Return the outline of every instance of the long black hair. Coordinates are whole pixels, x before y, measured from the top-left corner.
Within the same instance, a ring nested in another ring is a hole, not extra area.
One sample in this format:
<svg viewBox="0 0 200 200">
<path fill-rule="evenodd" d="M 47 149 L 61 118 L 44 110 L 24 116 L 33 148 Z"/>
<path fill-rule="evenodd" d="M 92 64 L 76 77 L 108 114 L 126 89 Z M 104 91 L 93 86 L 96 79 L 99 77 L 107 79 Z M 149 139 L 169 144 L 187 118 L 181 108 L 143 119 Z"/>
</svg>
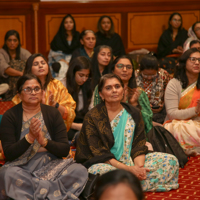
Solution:
<svg viewBox="0 0 200 200">
<path fill-rule="evenodd" d="M 9 49 L 7 45 L 6 46 L 6 42 L 10 36 L 14 35 L 18 40 L 19 42 L 19 44 L 16 49 L 16 55 L 15 60 L 20 60 L 20 49 L 21 45 L 19 33 L 15 30 L 9 30 L 6 34 L 4 39 L 4 43 L 3 48 L 8 54 L 11 61 L 12 59 L 9 53 Z"/>
<path fill-rule="evenodd" d="M 98 21 L 97 28 L 102 34 L 109 38 L 113 36 L 115 32 L 114 29 L 114 24 L 111 17 L 107 15 L 104 15 L 100 17 Z M 107 34 L 105 32 L 102 28 L 101 23 L 104 18 L 108 18 L 109 19 L 111 23 L 111 27 Z"/>
<path fill-rule="evenodd" d="M 172 25 L 170 23 L 172 19 L 175 15 L 178 15 L 181 19 L 181 24 L 178 29 L 179 32 L 182 28 L 182 17 L 180 13 L 176 12 L 174 13 L 172 13 L 169 18 L 168 23 L 168 27 L 172 32 Z"/>
<path fill-rule="evenodd" d="M 128 59 L 130 62 L 133 67 L 134 66 L 133 63 L 131 58 L 127 55 L 124 55 L 116 57 L 111 66 L 111 70 L 113 74 L 115 67 L 115 66 L 118 62 L 120 59 Z M 134 67 L 133 68 L 133 70 L 131 78 L 129 79 L 128 86 L 130 88 L 135 88 L 137 87 L 136 83 L 135 72 Z"/>
<path fill-rule="evenodd" d="M 75 101 L 77 106 L 79 103 L 78 94 L 80 89 L 82 90 L 83 96 L 83 102 L 84 106 L 82 110 L 78 112 L 82 112 L 80 113 L 82 114 L 86 114 L 91 101 L 92 94 L 91 81 L 92 71 L 91 73 L 91 63 L 89 59 L 83 56 L 80 56 L 75 58 L 70 62 L 69 67 L 69 68 L 66 74 L 66 84 L 68 91 L 71 95 Z M 76 72 L 81 70 L 84 69 L 89 69 L 90 71 L 90 72 L 89 76 L 87 80 L 83 85 L 79 86 L 77 84 L 75 80 L 75 76 Z M 78 111 L 76 109 L 76 114 Z"/>
<path fill-rule="evenodd" d="M 94 197 L 95 200 L 99 200 L 106 189 L 110 186 L 116 186 L 121 183 L 123 183 L 127 185 L 132 191 L 135 195 L 137 199 L 138 200 L 142 200 L 144 196 L 141 184 L 138 178 L 132 173 L 128 171 L 120 169 L 121 170 L 117 169 L 106 173 L 99 177 L 95 188 Z"/>
<path fill-rule="evenodd" d="M 60 25 L 59 30 L 60 31 L 65 32 L 64 29 L 65 31 L 64 23 L 66 18 L 69 18 L 67 17 L 71 18 L 74 24 L 72 31 L 72 35 L 74 35 L 76 31 L 76 24 L 74 19 L 72 15 L 71 14 L 67 14 L 63 19 Z"/>
<path fill-rule="evenodd" d="M 44 59 L 48 66 L 48 74 L 46 75 L 46 79 L 45 83 L 43 87 L 44 91 L 47 87 L 48 83 L 52 80 L 53 80 L 53 78 L 51 74 L 51 73 L 47 60 L 44 55 L 43 55 L 39 53 L 35 54 L 32 54 L 28 59 L 26 62 L 26 64 L 23 75 L 30 74 L 32 74 L 32 70 L 33 62 L 36 57 L 42 57 Z"/>
<path fill-rule="evenodd" d="M 175 69 L 174 78 L 178 79 L 182 83 L 182 87 L 183 89 L 187 88 L 188 84 L 188 78 L 186 74 L 186 63 L 190 56 L 192 54 L 196 52 L 200 52 L 197 48 L 193 48 L 189 49 L 183 53 L 179 59 L 178 64 L 177 64 Z M 196 84 L 198 90 L 199 88 L 200 90 L 200 76 L 198 76 L 197 85 Z"/>
<path fill-rule="evenodd" d="M 101 50 L 101 49 L 106 48 L 108 48 L 110 50 L 111 54 L 111 59 L 109 63 L 105 68 L 102 74 L 103 75 L 111 72 L 111 66 L 113 59 L 112 48 L 109 46 L 105 45 L 101 45 L 97 47 L 96 47 L 94 51 L 94 53 L 92 57 L 91 64 L 92 62 L 92 89 L 94 89 L 98 83 L 101 76 L 99 69 L 98 59 L 98 55 Z"/>
</svg>

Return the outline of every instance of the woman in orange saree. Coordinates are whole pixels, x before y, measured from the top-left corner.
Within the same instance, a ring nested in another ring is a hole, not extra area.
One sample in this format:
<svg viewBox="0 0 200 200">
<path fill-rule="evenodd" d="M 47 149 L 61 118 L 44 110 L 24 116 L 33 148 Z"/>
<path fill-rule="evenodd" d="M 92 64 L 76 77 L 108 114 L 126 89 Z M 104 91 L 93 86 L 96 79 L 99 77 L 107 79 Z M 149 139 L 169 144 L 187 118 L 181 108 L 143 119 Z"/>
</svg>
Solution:
<svg viewBox="0 0 200 200">
<path fill-rule="evenodd" d="M 192 152 L 195 154 L 200 154 L 200 75 L 199 77 L 200 69 L 200 52 L 196 49 L 188 49 L 180 58 L 179 63 L 176 67 L 176 71 L 172 80 L 168 84 L 165 94 L 165 100 L 167 115 L 164 127 L 171 132 L 180 144 L 185 151 L 189 154 Z"/>
</svg>

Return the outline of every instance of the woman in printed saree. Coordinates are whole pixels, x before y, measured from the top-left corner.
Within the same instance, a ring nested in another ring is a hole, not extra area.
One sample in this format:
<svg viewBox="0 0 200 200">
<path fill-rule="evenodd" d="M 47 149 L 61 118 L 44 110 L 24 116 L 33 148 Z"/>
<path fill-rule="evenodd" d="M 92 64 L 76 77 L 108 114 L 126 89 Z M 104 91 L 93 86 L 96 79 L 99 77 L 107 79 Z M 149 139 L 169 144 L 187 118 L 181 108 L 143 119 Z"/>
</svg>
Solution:
<svg viewBox="0 0 200 200">
<path fill-rule="evenodd" d="M 161 68 L 159 68 L 159 64 L 157 59 L 155 56 L 151 55 L 146 55 L 141 59 L 140 63 L 140 67 L 136 72 L 136 80 L 137 86 L 142 88 L 144 90 L 148 97 L 153 115 L 153 121 L 158 123 L 163 124 L 164 121 L 166 116 L 166 112 L 164 102 L 164 92 L 168 83 L 171 78 L 167 71 Z"/>
<path fill-rule="evenodd" d="M 178 65 L 176 67 L 176 71 L 173 79 L 169 83 L 166 89 L 165 96 L 165 101 L 167 114 L 166 121 L 164 127 L 170 131 L 180 144 L 187 154 L 195 153 L 200 153 L 200 138 L 199 134 L 200 130 L 200 114 L 200 75 L 199 77 L 200 69 L 200 52 L 195 48 L 193 48 L 188 50 L 180 57 Z"/>
<path fill-rule="evenodd" d="M 151 110 L 150 104 L 148 98 L 146 94 L 143 90 L 142 88 L 137 88 L 136 84 L 135 75 L 135 71 L 133 65 L 133 63 L 130 57 L 126 55 L 121 55 L 123 56 L 118 56 L 113 62 L 111 68 L 112 73 L 113 73 L 119 76 L 123 82 L 124 86 L 124 97 L 122 101 L 125 102 L 129 103 L 134 106 L 136 106 L 140 109 L 142 114 L 143 120 L 145 123 L 145 130 L 147 134 L 152 127 L 153 127 L 152 120 L 153 113 Z M 96 86 L 96 87 L 93 94 L 92 102 L 93 102 L 91 107 L 93 107 L 100 103 L 101 103 L 101 98 L 98 91 L 98 86 Z"/>
<path fill-rule="evenodd" d="M 58 80 L 53 78 L 52 77 L 49 66 L 48 66 L 46 58 L 41 54 L 34 54 L 29 57 L 29 58 L 26 63 L 26 66 L 24 70 L 24 75 L 27 74 L 33 74 L 37 76 L 41 81 L 43 86 L 44 91 L 43 94 L 42 103 L 50 106 L 55 107 L 59 110 L 64 120 L 64 121 L 68 131 L 69 130 L 73 121 L 75 117 L 75 108 L 76 104 L 72 97 L 68 92 L 67 88 Z M 21 100 L 17 94 L 12 100 L 14 104 L 18 104 Z"/>
<path fill-rule="evenodd" d="M 103 174 L 117 168 L 127 170 L 133 173 L 141 180 L 142 186 L 144 191 L 167 191 L 178 188 L 178 178 L 179 166 L 177 158 L 172 155 L 163 153 L 148 153 L 148 149 L 145 145 L 146 141 L 143 122 L 140 111 L 135 107 L 129 104 L 121 102 L 124 92 L 122 80 L 115 74 L 107 74 L 101 77 L 99 85 L 99 92 L 103 102 L 99 104 L 89 111 L 85 116 L 82 129 L 78 138 L 75 159 L 77 162 L 81 163 L 88 168 L 89 173 L 98 174 L 96 173 Z"/>
<path fill-rule="evenodd" d="M 21 47 L 20 37 L 18 32 L 15 30 L 9 30 L 6 34 L 4 40 L 4 44 L 2 48 L 0 50 L 0 84 L 2 83 L 6 83 L 9 85 L 9 89 L 4 98 L 5 101 L 11 100 L 16 93 L 16 84 L 19 77 L 23 75 L 23 71 L 25 67 L 26 60 L 28 59 L 31 54 L 29 51 Z"/>
<path fill-rule="evenodd" d="M 73 159 L 62 159 L 62 157 L 67 157 L 70 149 L 67 137 L 66 128 L 59 111 L 55 108 L 40 103 L 42 98 L 42 84 L 39 78 L 33 75 L 25 75 L 20 78 L 17 83 L 17 88 L 18 94 L 22 102 L 7 111 L 3 116 L 0 131 L 0 135 L 4 152 L 6 159 L 6 163 L 0 170 L 0 199 L 3 200 L 11 198 L 17 200 L 23 200 L 32 199 L 36 200 L 43 199 L 60 200 L 77 199 L 86 184 L 88 176 L 87 170 L 82 165 L 74 163 Z"/>
</svg>

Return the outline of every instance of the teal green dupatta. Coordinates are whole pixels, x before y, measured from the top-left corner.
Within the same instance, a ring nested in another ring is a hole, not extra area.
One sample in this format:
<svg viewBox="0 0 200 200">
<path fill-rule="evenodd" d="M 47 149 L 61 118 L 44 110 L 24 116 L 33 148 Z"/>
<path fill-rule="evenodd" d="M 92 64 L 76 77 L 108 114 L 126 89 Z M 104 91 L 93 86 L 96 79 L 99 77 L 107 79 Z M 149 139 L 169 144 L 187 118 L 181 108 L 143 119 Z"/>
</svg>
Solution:
<svg viewBox="0 0 200 200">
<path fill-rule="evenodd" d="M 140 107 L 141 105 L 141 110 L 142 116 L 145 126 L 145 132 L 147 133 L 152 129 L 153 125 L 152 121 L 153 113 L 151 109 L 149 100 L 147 94 L 142 90 L 141 89 L 141 93 L 138 100 Z M 101 99 L 99 94 L 98 91 L 98 86 L 96 86 L 94 92 L 94 103 L 93 101 L 94 106 L 95 106 L 100 103 L 101 103 Z"/>
<path fill-rule="evenodd" d="M 114 138 L 114 144 L 110 151 L 114 154 L 115 158 L 118 160 L 120 159 L 124 151 L 124 132 L 126 125 L 128 117 L 128 112 L 124 109 L 123 113 L 120 118 L 120 120 L 117 126 L 117 127 L 114 128 L 113 136 Z M 134 133 L 134 132 L 133 131 L 132 139 L 133 141 Z M 131 148 L 129 148 L 129 156 L 130 154 Z M 132 145 L 132 140 L 131 143 Z"/>
</svg>

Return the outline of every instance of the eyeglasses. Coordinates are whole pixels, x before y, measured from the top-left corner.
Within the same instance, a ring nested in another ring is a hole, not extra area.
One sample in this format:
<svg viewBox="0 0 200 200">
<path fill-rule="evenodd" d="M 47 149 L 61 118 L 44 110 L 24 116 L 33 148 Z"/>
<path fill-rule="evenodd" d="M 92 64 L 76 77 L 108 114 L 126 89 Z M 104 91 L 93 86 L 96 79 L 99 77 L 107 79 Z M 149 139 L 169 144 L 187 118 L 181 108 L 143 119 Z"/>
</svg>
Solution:
<svg viewBox="0 0 200 200">
<path fill-rule="evenodd" d="M 193 57 L 189 57 L 189 58 L 192 63 L 196 63 L 197 59 L 200 64 L 200 58 Z"/>
<path fill-rule="evenodd" d="M 41 90 L 41 88 L 37 86 L 34 88 L 29 87 L 22 89 L 26 94 L 31 94 L 33 91 L 34 89 L 35 94 L 39 93 Z"/>
<path fill-rule="evenodd" d="M 116 64 L 116 67 L 119 69 L 124 69 L 125 66 L 127 70 L 129 70 L 133 69 L 133 66 L 131 65 L 126 65 L 122 64 L 118 63 L 120 64 Z"/>
<path fill-rule="evenodd" d="M 155 79 L 153 78 L 157 77 L 158 73 L 157 73 L 153 75 L 146 75 L 141 72 L 142 77 L 148 79 Z"/>
</svg>

